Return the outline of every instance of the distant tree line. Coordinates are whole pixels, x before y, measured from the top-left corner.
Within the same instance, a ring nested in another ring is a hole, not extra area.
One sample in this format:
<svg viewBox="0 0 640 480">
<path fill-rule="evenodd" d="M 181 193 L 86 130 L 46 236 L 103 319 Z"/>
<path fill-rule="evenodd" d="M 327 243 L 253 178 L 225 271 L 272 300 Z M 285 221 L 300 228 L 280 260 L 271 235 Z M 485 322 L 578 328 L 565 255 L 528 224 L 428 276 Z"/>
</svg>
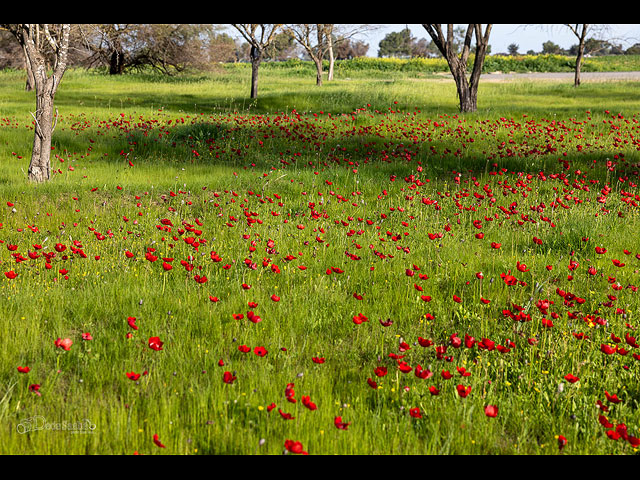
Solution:
<svg viewBox="0 0 640 480">
<path fill-rule="evenodd" d="M 149 67 L 165 74 L 178 73 L 188 68 L 206 69 L 218 63 L 237 62 L 250 62 L 251 45 L 243 39 L 235 38 L 224 30 L 224 26 L 203 24 L 75 24 L 71 28 L 68 66 L 106 68 L 111 75 Z M 273 40 L 263 53 L 263 61 L 282 61 L 295 58 L 310 59 L 308 54 L 289 32 L 283 30 L 275 33 Z M 0 29 L 0 68 L 25 68 L 25 60 L 23 49 L 10 32 Z M 333 53 L 337 61 L 366 55 L 370 45 L 358 40 L 334 36 Z"/>
<path fill-rule="evenodd" d="M 111 74 L 120 74 L 129 71 L 150 68 L 166 74 L 178 73 L 189 68 L 204 70 L 220 63 L 251 61 L 251 44 L 241 37 L 230 35 L 222 25 L 200 24 L 75 24 L 71 29 L 68 66 L 103 67 Z M 400 58 L 432 58 L 443 56 L 432 40 L 414 37 L 408 27 L 399 31 L 390 32 L 379 42 L 377 56 Z M 296 58 L 306 60 L 313 60 L 311 51 L 300 42 L 301 36 L 294 35 L 295 29 L 290 26 L 282 27 L 275 34 L 262 54 L 262 61 L 283 61 Z M 366 56 L 371 48 L 366 42 L 338 33 L 331 33 L 332 43 L 331 54 L 334 60 L 343 60 Z M 25 68 L 25 59 L 23 49 L 10 32 L 0 29 L 0 68 Z M 584 42 L 584 56 L 640 54 L 640 42 L 627 48 L 608 40 L 589 38 Z M 566 50 L 550 40 L 543 43 L 540 51 L 520 52 L 517 44 L 511 44 L 502 55 L 549 54 L 577 56 L 579 45 L 574 45 Z M 464 27 L 454 29 L 453 50 L 460 49 L 464 42 Z M 488 54 L 492 54 L 491 46 L 487 46 Z"/>
<path fill-rule="evenodd" d="M 409 58 L 434 58 L 443 56 L 435 45 L 433 40 L 429 41 L 425 38 L 415 38 L 410 29 L 407 27 L 399 31 L 386 34 L 379 44 L 378 57 Z M 640 42 L 625 49 L 621 44 L 608 40 L 593 38 L 585 39 L 584 46 L 584 55 L 589 56 L 622 55 L 640 55 Z M 498 55 L 526 55 L 549 54 L 562 55 L 575 57 L 578 53 L 579 44 L 573 45 L 567 49 L 561 47 L 550 40 L 542 43 L 540 51 L 529 50 L 521 53 L 518 45 L 514 43 L 509 45 L 506 52 L 492 53 L 489 45 L 487 53 Z M 464 27 L 460 26 L 454 29 L 453 45 L 454 49 L 459 50 L 463 44 L 465 31 Z"/>
</svg>

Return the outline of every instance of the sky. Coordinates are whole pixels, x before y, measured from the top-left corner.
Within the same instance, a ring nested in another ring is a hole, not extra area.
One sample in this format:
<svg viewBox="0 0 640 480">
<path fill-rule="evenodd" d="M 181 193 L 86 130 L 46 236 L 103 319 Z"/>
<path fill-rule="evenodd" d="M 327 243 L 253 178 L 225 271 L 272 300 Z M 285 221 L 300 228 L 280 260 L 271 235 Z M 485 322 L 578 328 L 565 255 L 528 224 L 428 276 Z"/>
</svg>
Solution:
<svg viewBox="0 0 640 480">
<path fill-rule="evenodd" d="M 519 46 L 518 53 L 525 53 L 529 50 L 540 52 L 544 42 L 550 40 L 557 44 L 561 47 L 567 49 L 578 43 L 578 39 L 568 28 L 561 24 L 535 24 L 531 25 L 517 24 L 493 24 L 489 42 L 492 53 L 507 53 L 509 44 L 515 44 Z M 380 26 L 381 28 L 365 37 L 359 37 L 370 45 L 367 55 L 373 57 L 377 56 L 379 42 L 388 33 L 401 30 L 408 26 L 416 38 L 426 38 L 430 40 L 426 31 L 421 24 L 389 24 Z M 607 38 L 614 39 L 614 43 L 622 44 L 623 48 L 627 48 L 635 43 L 640 43 L 640 24 L 608 24 L 609 30 Z"/>
<path fill-rule="evenodd" d="M 541 52 L 543 43 L 549 40 L 568 50 L 572 45 L 578 44 L 577 38 L 567 27 L 561 24 L 493 24 L 489 42 L 491 46 L 491 53 L 507 53 L 509 44 L 515 44 L 519 46 L 518 52 L 523 54 L 530 50 Z M 356 37 L 369 44 L 368 57 L 376 57 L 378 53 L 378 45 L 387 33 L 403 30 L 407 25 L 415 38 L 426 38 L 430 40 L 426 31 L 421 24 L 388 24 L 384 25 L 377 25 L 379 29 L 364 36 Z M 607 24 L 608 32 L 603 36 L 626 48 L 636 43 L 640 43 L 640 24 Z M 231 25 L 227 25 L 226 32 L 235 37 L 240 35 Z"/>
</svg>

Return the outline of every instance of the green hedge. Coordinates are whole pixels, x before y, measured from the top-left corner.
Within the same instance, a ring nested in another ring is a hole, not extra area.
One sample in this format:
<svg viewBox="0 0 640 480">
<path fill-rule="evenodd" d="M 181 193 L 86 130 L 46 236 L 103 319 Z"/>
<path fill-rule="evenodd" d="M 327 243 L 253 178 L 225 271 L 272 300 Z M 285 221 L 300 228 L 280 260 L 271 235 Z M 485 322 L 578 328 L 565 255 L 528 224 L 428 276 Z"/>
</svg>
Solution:
<svg viewBox="0 0 640 480">
<path fill-rule="evenodd" d="M 335 64 L 336 73 L 342 76 L 397 72 L 410 74 L 419 73 L 423 74 L 449 72 L 447 62 L 442 58 L 417 58 L 409 59 L 360 57 L 348 60 L 338 60 Z M 559 55 L 520 55 L 516 56 L 498 55 L 489 55 L 485 59 L 483 72 L 487 73 L 496 72 L 569 72 L 575 69 L 575 57 Z M 640 71 L 640 55 L 621 55 L 584 58 L 583 71 Z M 289 74 L 301 74 L 305 75 L 315 73 L 315 66 L 313 62 L 296 59 L 292 59 L 281 62 L 265 62 L 261 63 L 261 69 L 280 71 L 285 71 Z M 245 62 L 235 64 L 223 64 L 226 69 L 242 69 L 250 67 Z M 469 60 L 469 71 L 474 59 L 472 55 Z M 328 67 L 328 61 L 324 61 L 325 71 Z"/>
<path fill-rule="evenodd" d="M 575 58 L 558 55 L 535 55 L 513 56 L 503 56 L 498 55 L 494 56 L 486 56 L 483 70 L 488 73 L 493 72 L 555 72 L 570 71 L 575 68 Z"/>
</svg>

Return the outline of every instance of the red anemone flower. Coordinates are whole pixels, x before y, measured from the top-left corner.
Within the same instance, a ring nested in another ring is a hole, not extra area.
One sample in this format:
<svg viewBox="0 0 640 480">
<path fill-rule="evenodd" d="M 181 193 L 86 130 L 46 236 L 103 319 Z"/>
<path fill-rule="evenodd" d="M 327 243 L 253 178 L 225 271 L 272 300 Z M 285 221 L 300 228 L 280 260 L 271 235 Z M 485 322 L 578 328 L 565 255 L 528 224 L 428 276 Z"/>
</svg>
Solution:
<svg viewBox="0 0 640 480">
<path fill-rule="evenodd" d="M 456 386 L 456 387 L 458 394 L 460 397 L 465 398 L 468 396 L 471 390 L 471 386 L 466 387 L 460 384 Z"/>
<path fill-rule="evenodd" d="M 408 373 L 412 371 L 414 369 L 405 361 L 398 361 L 398 367 L 400 371 L 404 373 Z"/>
<path fill-rule="evenodd" d="M 353 316 L 353 323 L 356 323 L 354 324 L 359 325 L 365 322 L 368 322 L 368 318 L 363 314 L 361 313 L 357 314 L 359 315 Z"/>
<path fill-rule="evenodd" d="M 419 407 L 414 407 L 409 410 L 409 413 L 411 417 L 420 419 L 421 417 L 422 419 L 422 415 Z"/>
<path fill-rule="evenodd" d="M 310 396 L 302 396 L 301 401 L 303 405 L 307 408 L 312 411 L 317 410 L 317 405 L 313 402 L 310 400 Z"/>
<path fill-rule="evenodd" d="M 420 378 L 421 379 L 429 379 L 432 375 L 433 377 L 433 372 L 427 369 L 423 369 L 419 363 L 415 368 L 414 372 L 416 377 Z"/>
<path fill-rule="evenodd" d="M 617 394 L 610 394 L 608 393 L 610 392 L 606 391 L 604 392 L 606 397 L 609 402 L 616 404 L 620 403 L 622 401 L 618 398 Z"/>
<path fill-rule="evenodd" d="M 160 442 L 162 441 L 159 440 L 159 436 L 158 434 L 154 434 L 153 439 L 154 444 L 160 448 L 166 448 L 166 446 Z"/>
<path fill-rule="evenodd" d="M 285 449 L 289 452 L 295 454 L 302 454 L 306 456 L 307 452 L 303 450 L 303 446 L 301 442 L 287 439 L 284 444 Z"/>
<path fill-rule="evenodd" d="M 375 375 L 378 377 L 382 377 L 386 375 L 387 375 L 388 372 L 387 367 L 379 366 L 374 370 Z"/>
<path fill-rule="evenodd" d="M 160 339 L 160 338 L 156 336 L 154 337 L 150 337 L 148 341 L 148 345 L 152 350 L 159 351 L 163 350 L 163 344 L 164 344 Z"/>
<path fill-rule="evenodd" d="M 278 411 L 282 418 L 286 420 L 292 420 L 296 418 L 289 413 L 285 412 L 281 409 L 278 409 Z"/>
<path fill-rule="evenodd" d="M 334 419 L 334 424 L 338 429 L 343 430 L 347 430 L 347 429 L 351 423 L 352 422 L 343 422 L 341 416 L 336 416 Z"/>
<path fill-rule="evenodd" d="M 606 344 L 601 344 L 601 346 L 600 348 L 602 352 L 608 355 L 615 353 L 616 349 L 616 347 L 612 347 Z"/>
<path fill-rule="evenodd" d="M 562 450 L 567 444 L 568 443 L 566 437 L 562 436 L 564 435 L 559 435 L 558 438 L 558 446 L 559 450 Z"/>
<path fill-rule="evenodd" d="M 484 410 L 487 417 L 491 417 L 494 418 L 497 416 L 498 412 L 498 407 L 494 405 L 487 405 Z"/>
<path fill-rule="evenodd" d="M 55 342 L 54 343 L 57 348 L 61 348 L 66 351 L 69 351 L 73 343 L 72 339 L 67 338 L 65 339 L 57 338 Z"/>
<path fill-rule="evenodd" d="M 579 382 L 579 378 L 571 374 L 568 374 L 564 376 L 565 380 L 572 384 L 577 382 L 578 380 Z"/>
</svg>

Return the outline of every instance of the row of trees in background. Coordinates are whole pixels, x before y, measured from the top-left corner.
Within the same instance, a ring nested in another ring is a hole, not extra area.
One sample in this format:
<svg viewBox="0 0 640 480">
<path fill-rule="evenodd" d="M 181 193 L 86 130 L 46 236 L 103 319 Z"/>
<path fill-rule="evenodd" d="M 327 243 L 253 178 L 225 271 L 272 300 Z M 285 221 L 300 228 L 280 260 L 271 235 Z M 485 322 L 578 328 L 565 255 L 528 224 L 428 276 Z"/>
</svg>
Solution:
<svg viewBox="0 0 640 480">
<path fill-rule="evenodd" d="M 178 73 L 188 68 L 204 70 L 218 63 L 241 62 L 250 62 L 252 45 L 241 35 L 231 36 L 227 26 L 204 24 L 72 24 L 70 34 L 69 65 L 84 67 L 106 67 L 110 74 L 120 74 L 128 70 L 151 68 L 166 74 Z M 337 61 L 367 55 L 369 45 L 352 37 L 357 33 L 364 33 L 370 26 L 324 25 L 325 29 L 330 28 L 330 33 L 326 40 L 329 45 L 329 51 Z M 281 61 L 296 58 L 311 59 L 305 47 L 293 35 L 302 26 L 288 25 L 277 25 L 268 46 L 261 52 L 263 61 Z M 24 68 L 24 57 L 22 48 L 11 33 L 0 27 L 0 68 Z"/>
<path fill-rule="evenodd" d="M 91 67 L 107 67 L 109 74 L 121 74 L 127 70 L 152 68 L 166 74 L 178 73 L 189 68 L 203 70 L 222 62 L 251 62 L 253 75 L 251 93 L 253 99 L 257 94 L 257 73 L 261 61 L 278 61 L 296 58 L 311 60 L 316 65 L 318 86 L 323 82 L 323 61 L 328 63 L 327 81 L 332 81 L 334 61 L 367 55 L 370 46 L 354 37 L 377 29 L 376 25 L 300 24 L 237 24 L 228 26 L 204 24 L 71 24 L 68 57 L 68 65 Z M 577 68 L 575 85 L 579 85 L 579 69 L 583 56 L 640 52 L 640 43 L 625 50 L 611 41 L 597 39 L 607 37 L 606 26 L 587 25 L 585 32 L 579 31 L 585 24 L 556 26 L 571 29 L 579 42 L 566 51 L 550 41 L 543 43 L 541 53 L 570 55 L 575 57 Z M 414 58 L 419 57 L 444 57 L 434 38 L 416 38 L 407 26 L 399 31 L 389 33 L 379 42 L 378 57 Z M 23 48 L 9 31 L 0 29 L 0 68 L 7 67 L 21 68 L 25 65 Z M 459 25 L 453 28 L 450 50 L 461 54 L 465 42 L 466 28 Z M 508 55 L 519 55 L 519 45 L 511 44 L 508 48 Z M 33 76 L 29 74 L 26 89 L 33 89 Z M 475 45 L 470 45 L 470 53 L 475 54 Z M 236 33 L 235 38 L 227 32 L 229 28 Z M 491 54 L 491 47 L 487 45 L 486 54 Z"/>
<path fill-rule="evenodd" d="M 346 45 L 351 45 L 351 37 L 376 27 L 365 25 L 306 24 L 231 24 L 242 36 L 250 47 L 250 60 L 252 65 L 251 98 L 257 98 L 258 76 L 259 66 L 264 56 L 273 45 L 279 34 L 293 40 L 302 47 L 306 56 L 312 60 L 316 67 L 316 85 L 321 86 L 323 82 L 323 60 L 328 56 L 329 62 L 328 81 L 332 80 L 335 58 L 336 60 L 335 48 Z"/>
<path fill-rule="evenodd" d="M 328 80 L 333 79 L 333 61 L 342 54 L 354 55 L 367 49 L 352 40 L 354 36 L 376 28 L 370 25 L 307 24 L 231 24 L 245 41 L 239 51 L 234 40 L 215 25 L 183 24 L 0 24 L 0 31 L 8 34 L 0 38 L 0 47 L 8 44 L 14 58 L 22 58 L 27 74 L 27 88 L 36 90 L 36 110 L 32 114 L 35 121 L 35 136 L 28 178 L 36 183 L 50 179 L 50 147 L 57 116 L 54 112 L 54 97 L 66 69 L 69 64 L 107 65 L 111 74 L 120 74 L 130 67 L 150 66 L 165 73 L 179 72 L 190 66 L 208 65 L 216 61 L 246 53 L 251 64 L 251 98 L 257 98 L 259 66 L 264 59 L 274 59 L 298 45 L 316 65 L 316 84 L 321 87 L 323 80 L 323 60 L 329 58 Z M 398 35 L 389 35 L 380 43 L 382 51 L 389 53 L 402 44 L 408 49 L 401 52 L 410 56 L 420 49 L 445 58 L 456 85 L 461 113 L 476 111 L 478 86 L 485 58 L 488 53 L 492 24 L 468 24 L 466 28 L 456 27 L 452 24 L 422 24 L 432 42 L 415 41 L 407 28 Z M 573 32 L 578 40 L 574 86 L 580 85 L 580 72 L 588 37 L 597 29 L 591 24 L 564 25 Z M 8 36 L 15 40 L 7 44 Z M 471 72 L 467 71 L 472 58 Z"/>
</svg>

